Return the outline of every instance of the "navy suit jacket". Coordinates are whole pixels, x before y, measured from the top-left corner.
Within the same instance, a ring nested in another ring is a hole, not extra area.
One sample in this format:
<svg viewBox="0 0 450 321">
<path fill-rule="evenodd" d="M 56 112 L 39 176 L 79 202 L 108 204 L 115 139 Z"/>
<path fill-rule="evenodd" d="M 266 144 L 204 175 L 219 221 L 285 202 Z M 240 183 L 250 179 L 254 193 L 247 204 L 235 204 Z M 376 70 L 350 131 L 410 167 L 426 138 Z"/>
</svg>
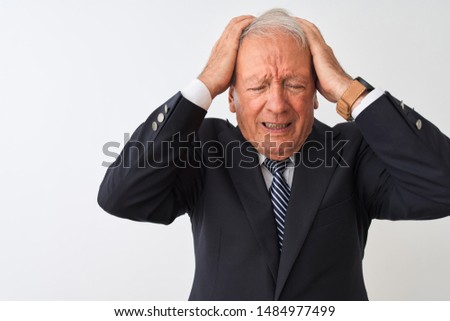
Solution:
<svg viewBox="0 0 450 321">
<path fill-rule="evenodd" d="M 295 155 L 296 163 L 287 215 L 283 251 L 279 251 L 269 193 L 263 179 L 255 149 L 244 139 L 239 129 L 221 119 L 204 119 L 205 111 L 187 100 L 179 93 L 157 108 L 134 133 L 115 163 L 110 166 L 101 185 L 98 197 L 99 205 L 111 214 L 133 220 L 169 224 L 178 216 L 187 213 L 191 219 L 195 253 L 195 273 L 190 300 L 367 300 L 363 276 L 362 261 L 371 219 L 406 220 L 434 219 L 450 215 L 450 140 L 433 125 L 413 110 L 386 93 L 363 111 L 355 121 L 339 124 L 332 128 L 316 120 L 310 135 L 300 151 Z"/>
</svg>

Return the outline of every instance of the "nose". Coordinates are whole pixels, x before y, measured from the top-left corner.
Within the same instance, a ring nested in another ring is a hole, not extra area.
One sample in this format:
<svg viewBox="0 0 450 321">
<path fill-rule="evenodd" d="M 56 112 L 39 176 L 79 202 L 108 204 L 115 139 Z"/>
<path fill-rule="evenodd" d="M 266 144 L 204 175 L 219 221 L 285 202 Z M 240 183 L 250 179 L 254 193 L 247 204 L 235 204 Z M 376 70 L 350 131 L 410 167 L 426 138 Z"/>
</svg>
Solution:
<svg viewBox="0 0 450 321">
<path fill-rule="evenodd" d="M 278 114 L 285 112 L 288 108 L 287 102 L 285 98 L 284 89 L 283 91 L 283 86 L 276 84 L 278 85 L 272 86 L 268 92 L 268 96 L 266 104 L 266 108 L 272 112 Z"/>
</svg>

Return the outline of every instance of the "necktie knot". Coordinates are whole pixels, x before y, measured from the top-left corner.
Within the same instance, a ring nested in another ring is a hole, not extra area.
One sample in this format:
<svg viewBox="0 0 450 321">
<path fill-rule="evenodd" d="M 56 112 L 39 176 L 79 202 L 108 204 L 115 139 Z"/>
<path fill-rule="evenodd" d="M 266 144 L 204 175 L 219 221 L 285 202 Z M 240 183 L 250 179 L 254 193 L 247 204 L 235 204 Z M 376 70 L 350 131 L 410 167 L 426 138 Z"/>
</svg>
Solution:
<svg viewBox="0 0 450 321">
<path fill-rule="evenodd" d="M 264 164 L 266 167 L 272 174 L 273 175 L 278 174 L 276 173 L 282 174 L 290 162 L 290 159 L 288 158 L 284 160 L 280 161 L 275 161 L 268 158 L 267 157 L 264 161 Z"/>
</svg>

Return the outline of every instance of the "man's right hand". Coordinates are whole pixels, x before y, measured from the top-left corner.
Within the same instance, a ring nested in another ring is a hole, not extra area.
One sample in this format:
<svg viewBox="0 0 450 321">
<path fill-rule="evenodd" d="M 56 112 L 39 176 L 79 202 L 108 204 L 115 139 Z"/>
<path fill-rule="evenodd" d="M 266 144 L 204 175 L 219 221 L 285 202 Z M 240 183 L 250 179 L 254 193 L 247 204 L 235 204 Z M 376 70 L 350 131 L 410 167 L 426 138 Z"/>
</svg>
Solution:
<svg viewBox="0 0 450 321">
<path fill-rule="evenodd" d="M 206 85 L 213 99 L 218 95 L 224 92 L 230 85 L 232 78 L 237 56 L 239 45 L 239 40 L 243 30 L 253 21 L 254 17 L 249 15 L 235 17 L 231 20 L 218 40 L 213 48 L 209 59 L 204 69 L 198 78 L 200 80 Z"/>
</svg>

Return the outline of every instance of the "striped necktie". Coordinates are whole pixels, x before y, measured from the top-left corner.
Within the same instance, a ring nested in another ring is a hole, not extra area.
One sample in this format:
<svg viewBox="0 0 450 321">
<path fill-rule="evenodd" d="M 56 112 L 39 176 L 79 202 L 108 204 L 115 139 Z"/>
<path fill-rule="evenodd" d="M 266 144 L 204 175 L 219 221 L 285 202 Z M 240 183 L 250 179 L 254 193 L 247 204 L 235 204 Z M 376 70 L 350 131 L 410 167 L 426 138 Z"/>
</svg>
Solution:
<svg viewBox="0 0 450 321">
<path fill-rule="evenodd" d="M 289 201 L 290 193 L 290 188 L 282 175 L 287 166 L 291 159 L 288 158 L 282 161 L 275 161 L 265 158 L 264 164 L 268 170 L 272 173 L 273 177 L 272 183 L 269 190 L 271 195 L 272 208 L 274 213 L 280 250 L 281 251 L 283 244 L 286 214 Z"/>
</svg>

